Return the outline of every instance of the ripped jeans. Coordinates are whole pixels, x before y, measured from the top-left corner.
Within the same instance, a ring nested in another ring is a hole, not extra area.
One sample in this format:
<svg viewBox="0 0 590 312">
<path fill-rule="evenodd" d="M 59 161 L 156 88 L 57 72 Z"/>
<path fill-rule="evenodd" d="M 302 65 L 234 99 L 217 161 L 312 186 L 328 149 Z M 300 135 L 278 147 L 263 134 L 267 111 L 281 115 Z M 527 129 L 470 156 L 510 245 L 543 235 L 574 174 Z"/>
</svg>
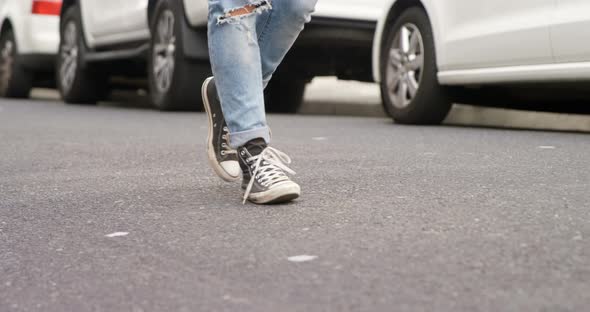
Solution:
<svg viewBox="0 0 590 312">
<path fill-rule="evenodd" d="M 270 132 L 266 122 L 263 91 L 277 68 L 303 29 L 305 23 L 309 22 L 317 0 L 208 0 L 209 8 L 209 18 L 208 29 L 210 58 L 224 116 L 230 131 L 230 145 L 235 149 L 253 139 L 262 138 L 270 144 Z"/>
</svg>

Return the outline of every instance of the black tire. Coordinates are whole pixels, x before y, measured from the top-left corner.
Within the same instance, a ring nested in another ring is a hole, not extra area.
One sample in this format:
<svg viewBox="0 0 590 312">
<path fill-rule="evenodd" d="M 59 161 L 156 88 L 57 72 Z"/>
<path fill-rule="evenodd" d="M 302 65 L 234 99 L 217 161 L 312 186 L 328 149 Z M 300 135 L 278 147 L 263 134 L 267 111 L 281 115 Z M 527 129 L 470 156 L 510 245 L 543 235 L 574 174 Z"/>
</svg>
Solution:
<svg viewBox="0 0 590 312">
<path fill-rule="evenodd" d="M 304 95 L 307 81 L 303 79 L 291 78 L 287 75 L 283 75 L 280 77 L 274 77 L 270 82 L 265 91 L 265 99 L 266 111 L 272 113 L 292 114 L 297 113 L 303 102 Z"/>
<path fill-rule="evenodd" d="M 0 96 L 12 98 L 28 98 L 32 88 L 33 76 L 21 63 L 19 57 L 17 44 L 12 29 L 9 28 L 4 30 L 0 36 Z"/>
<path fill-rule="evenodd" d="M 97 101 L 103 99 L 108 91 L 107 86 L 108 76 L 104 73 L 84 62 L 84 54 L 87 49 L 85 40 L 82 29 L 81 17 L 79 7 L 75 5 L 68 8 L 61 18 L 60 27 L 60 40 L 56 68 L 56 82 L 61 95 L 66 103 L 79 104 L 96 104 Z"/>
<path fill-rule="evenodd" d="M 180 2 L 167 0 L 162 0 L 157 3 L 150 25 L 151 36 L 150 51 L 148 58 L 148 76 L 151 99 L 154 106 L 161 110 L 203 110 L 203 105 L 199 85 L 208 77 L 212 75 L 209 63 L 189 60 L 184 54 L 182 30 L 184 19 Z M 159 23 L 164 19 L 172 17 L 172 41 L 163 37 L 158 30 Z M 156 64 L 165 60 L 172 63 L 172 69 L 166 75 L 164 72 L 165 68 L 156 74 Z M 162 46 L 160 42 L 168 42 L 164 45 L 170 47 L 163 50 L 161 48 L 157 49 L 158 45 Z M 163 76 L 167 75 L 168 79 Z"/>
<path fill-rule="evenodd" d="M 381 65 L 381 91 L 383 103 L 385 110 L 398 124 L 440 124 L 446 117 L 452 105 L 447 94 L 447 90 L 439 84 L 437 76 L 437 68 L 435 48 L 432 30 L 428 16 L 422 8 L 414 7 L 406 10 L 396 21 L 387 36 L 382 54 Z M 409 84 L 406 84 L 407 88 L 401 89 L 401 83 L 391 83 L 394 87 L 388 87 L 388 82 L 397 70 L 393 70 L 394 66 L 390 52 L 396 42 L 396 37 L 403 27 L 414 30 L 418 29 L 422 38 L 423 54 L 423 62 L 420 70 L 410 70 L 410 58 L 406 55 L 399 58 L 403 60 L 399 68 L 403 67 L 407 77 L 412 76 L 419 76 L 417 88 L 410 88 L 416 92 L 412 97 Z M 396 91 L 403 96 L 405 100 L 400 100 L 392 93 Z"/>
</svg>

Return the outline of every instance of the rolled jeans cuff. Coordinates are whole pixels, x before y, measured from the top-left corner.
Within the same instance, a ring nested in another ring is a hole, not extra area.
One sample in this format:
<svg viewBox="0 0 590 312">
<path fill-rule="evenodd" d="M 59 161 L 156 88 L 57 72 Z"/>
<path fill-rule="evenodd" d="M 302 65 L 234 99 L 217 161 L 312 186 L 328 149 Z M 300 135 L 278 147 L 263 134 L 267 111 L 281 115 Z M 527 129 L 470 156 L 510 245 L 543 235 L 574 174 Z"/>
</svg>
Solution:
<svg viewBox="0 0 590 312">
<path fill-rule="evenodd" d="M 270 131 L 268 127 L 261 127 L 263 128 L 258 128 L 250 130 L 240 132 L 230 133 L 230 145 L 233 149 L 237 149 L 253 139 L 261 138 L 264 139 L 267 144 L 270 144 Z"/>
</svg>

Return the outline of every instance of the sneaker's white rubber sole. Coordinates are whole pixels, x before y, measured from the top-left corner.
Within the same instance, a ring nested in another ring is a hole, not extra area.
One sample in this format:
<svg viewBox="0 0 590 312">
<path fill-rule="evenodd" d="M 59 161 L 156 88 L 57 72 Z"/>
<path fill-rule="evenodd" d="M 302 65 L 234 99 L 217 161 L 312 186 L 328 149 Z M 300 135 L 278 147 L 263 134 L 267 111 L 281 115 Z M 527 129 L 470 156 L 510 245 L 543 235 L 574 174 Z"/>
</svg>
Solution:
<svg viewBox="0 0 590 312">
<path fill-rule="evenodd" d="M 266 192 L 252 193 L 249 195 L 248 200 L 253 203 L 258 204 L 277 204 L 284 203 L 292 201 L 300 196 L 301 190 L 299 185 L 295 183 L 290 181 L 276 186 Z"/>
<path fill-rule="evenodd" d="M 217 175 L 222 179 L 227 182 L 233 182 L 238 181 L 241 177 L 241 175 L 233 176 L 223 169 L 220 163 L 218 162 L 213 144 L 213 125 L 214 123 L 209 100 L 207 94 L 207 89 L 209 84 L 213 79 L 213 77 L 208 77 L 203 84 L 201 92 L 205 109 L 208 116 L 208 120 L 209 124 L 208 128 L 207 147 L 207 153 L 209 162 L 211 166 L 214 170 Z"/>
</svg>

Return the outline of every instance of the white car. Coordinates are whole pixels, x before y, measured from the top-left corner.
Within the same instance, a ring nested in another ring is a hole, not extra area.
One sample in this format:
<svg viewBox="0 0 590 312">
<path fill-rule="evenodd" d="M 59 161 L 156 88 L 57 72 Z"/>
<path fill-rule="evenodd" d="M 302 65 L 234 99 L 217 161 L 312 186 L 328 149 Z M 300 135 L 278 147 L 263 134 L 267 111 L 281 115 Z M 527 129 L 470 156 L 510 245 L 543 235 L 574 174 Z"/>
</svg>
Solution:
<svg viewBox="0 0 590 312">
<path fill-rule="evenodd" d="M 460 101 L 477 104 L 498 105 L 559 110 L 588 111 L 575 102 L 587 98 L 590 72 L 590 0 L 449 0 L 445 1 L 435 0 L 390 0 L 386 11 L 379 21 L 373 48 L 373 66 L 374 80 L 381 84 L 384 105 L 388 113 L 398 122 L 416 124 L 439 124 L 446 116 L 453 102 Z M 565 107 L 571 102 L 577 106 Z"/>
<path fill-rule="evenodd" d="M 61 0 L 0 0 L 0 96 L 24 98 L 28 96 L 33 86 L 49 86 L 53 80 L 53 72 L 59 39 L 59 17 L 61 5 Z"/>
</svg>

